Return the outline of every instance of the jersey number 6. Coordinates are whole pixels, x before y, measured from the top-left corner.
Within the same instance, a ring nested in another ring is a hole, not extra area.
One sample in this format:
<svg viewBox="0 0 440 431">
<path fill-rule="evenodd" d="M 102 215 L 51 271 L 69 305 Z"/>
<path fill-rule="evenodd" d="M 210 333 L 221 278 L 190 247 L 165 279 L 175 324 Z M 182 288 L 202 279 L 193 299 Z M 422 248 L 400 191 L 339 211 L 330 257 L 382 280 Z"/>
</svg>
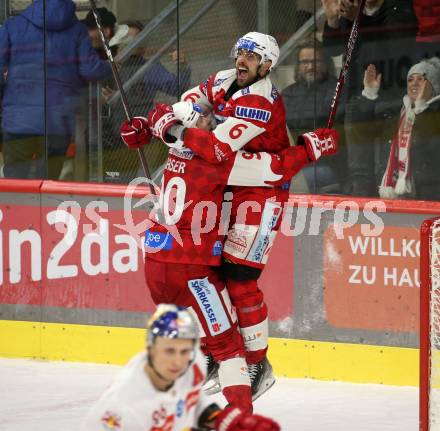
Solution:
<svg viewBox="0 0 440 431">
<path fill-rule="evenodd" d="M 229 132 L 229 134 L 230 138 L 234 139 L 238 139 L 242 134 L 244 129 L 246 129 L 249 127 L 245 124 L 241 123 L 242 124 L 237 124 L 233 127 L 231 129 Z"/>
</svg>

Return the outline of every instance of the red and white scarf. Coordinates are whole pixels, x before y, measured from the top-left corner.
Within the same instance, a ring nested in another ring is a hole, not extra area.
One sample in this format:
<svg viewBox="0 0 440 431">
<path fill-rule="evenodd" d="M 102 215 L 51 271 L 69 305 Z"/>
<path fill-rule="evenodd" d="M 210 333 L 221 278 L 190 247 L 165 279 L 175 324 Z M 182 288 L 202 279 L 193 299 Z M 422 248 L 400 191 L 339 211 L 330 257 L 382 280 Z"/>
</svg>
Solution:
<svg viewBox="0 0 440 431">
<path fill-rule="evenodd" d="M 379 190 L 380 197 L 394 199 L 404 195 L 411 195 L 413 191 L 410 156 L 411 136 L 415 120 L 416 113 L 409 99 L 406 95 L 403 101 L 403 105 L 400 116 L 398 129 L 392 140 L 389 158 L 387 165 Z"/>
</svg>

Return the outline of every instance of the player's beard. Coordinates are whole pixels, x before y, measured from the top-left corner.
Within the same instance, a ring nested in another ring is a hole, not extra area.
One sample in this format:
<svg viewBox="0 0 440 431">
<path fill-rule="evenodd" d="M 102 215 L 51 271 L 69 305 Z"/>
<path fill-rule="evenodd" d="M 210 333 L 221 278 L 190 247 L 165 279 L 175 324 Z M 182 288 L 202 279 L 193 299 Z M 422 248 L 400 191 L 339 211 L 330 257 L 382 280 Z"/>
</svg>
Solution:
<svg viewBox="0 0 440 431">
<path fill-rule="evenodd" d="M 248 87 L 258 81 L 260 78 L 259 73 L 260 67 L 259 65 L 255 75 L 256 76 L 251 75 L 248 68 L 244 68 L 248 70 L 246 76 L 243 76 L 243 72 L 240 72 L 239 67 L 236 67 L 236 79 L 237 85 L 239 88 L 243 88 Z"/>
</svg>

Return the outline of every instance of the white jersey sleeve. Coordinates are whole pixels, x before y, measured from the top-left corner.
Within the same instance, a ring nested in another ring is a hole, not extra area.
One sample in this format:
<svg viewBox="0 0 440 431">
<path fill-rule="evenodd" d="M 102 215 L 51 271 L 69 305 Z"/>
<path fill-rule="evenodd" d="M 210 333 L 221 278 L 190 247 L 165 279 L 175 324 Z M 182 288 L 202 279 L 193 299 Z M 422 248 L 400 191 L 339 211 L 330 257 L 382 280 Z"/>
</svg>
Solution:
<svg viewBox="0 0 440 431">
<path fill-rule="evenodd" d="M 241 186 L 257 186 L 261 187 L 268 186 L 281 186 L 291 179 L 295 175 L 309 162 L 307 154 L 303 146 L 296 146 L 286 148 L 277 154 L 273 154 L 265 152 L 250 153 L 238 151 L 234 158 L 230 160 L 226 170 L 224 171 L 227 176 L 227 184 Z"/>
<path fill-rule="evenodd" d="M 202 105 L 208 109 L 212 109 L 213 106 L 209 100 L 207 96 L 203 91 L 201 86 L 197 86 L 187 91 L 181 96 L 181 101 L 188 101 Z"/>
<path fill-rule="evenodd" d="M 274 156 L 268 153 L 263 152 L 257 153 L 248 153 L 241 151 L 239 151 L 234 159 L 233 165 L 229 175 L 228 182 L 226 182 L 230 185 L 245 186 L 257 186 L 261 187 L 268 186 L 268 184 L 276 182 L 282 179 L 284 175 L 280 175 L 273 172 L 271 167 Z"/>
</svg>

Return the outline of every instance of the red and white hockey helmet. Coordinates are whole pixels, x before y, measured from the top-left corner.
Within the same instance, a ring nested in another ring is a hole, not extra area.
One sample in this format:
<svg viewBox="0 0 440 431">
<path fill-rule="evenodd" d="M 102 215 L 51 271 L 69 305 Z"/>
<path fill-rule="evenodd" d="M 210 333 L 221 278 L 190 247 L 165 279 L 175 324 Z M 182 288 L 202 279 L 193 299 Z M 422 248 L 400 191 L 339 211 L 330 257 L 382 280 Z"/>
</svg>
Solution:
<svg viewBox="0 0 440 431">
<path fill-rule="evenodd" d="M 232 56 L 236 58 L 240 49 L 244 49 L 255 53 L 261 56 L 260 65 L 270 60 L 272 63 L 269 71 L 275 66 L 278 60 L 280 52 L 278 44 L 275 38 L 269 35 L 257 32 L 250 32 L 239 38 L 232 51 Z"/>
<path fill-rule="evenodd" d="M 202 109 L 199 104 L 195 104 L 189 101 L 181 101 L 183 102 L 178 102 L 172 105 L 173 111 L 176 118 L 181 122 L 184 127 L 191 128 L 196 127 L 197 122 L 199 118 L 202 113 Z"/>
</svg>

